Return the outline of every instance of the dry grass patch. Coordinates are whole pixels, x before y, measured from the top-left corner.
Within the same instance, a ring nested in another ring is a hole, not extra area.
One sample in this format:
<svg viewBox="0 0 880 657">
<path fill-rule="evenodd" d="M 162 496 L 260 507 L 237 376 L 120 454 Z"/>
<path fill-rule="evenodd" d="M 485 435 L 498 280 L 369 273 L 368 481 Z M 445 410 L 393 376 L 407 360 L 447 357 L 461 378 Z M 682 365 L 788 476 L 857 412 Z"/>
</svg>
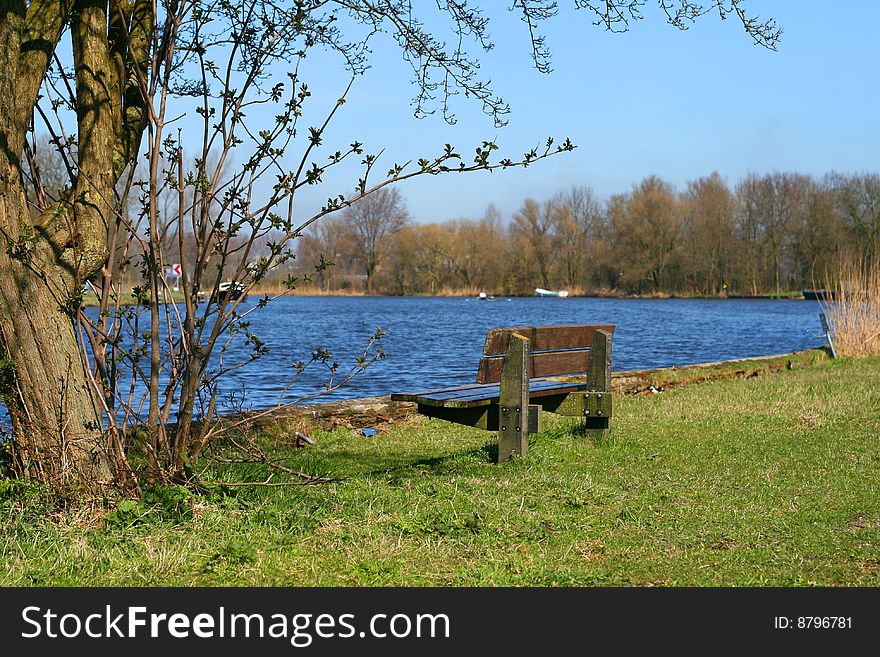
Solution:
<svg viewBox="0 0 880 657">
<path fill-rule="evenodd" d="M 863 261 L 850 261 L 841 265 L 833 284 L 826 287 L 833 292 L 833 299 L 823 301 L 823 307 L 831 328 L 832 338 L 838 355 L 857 357 L 876 356 L 880 355 L 880 268 Z"/>
</svg>

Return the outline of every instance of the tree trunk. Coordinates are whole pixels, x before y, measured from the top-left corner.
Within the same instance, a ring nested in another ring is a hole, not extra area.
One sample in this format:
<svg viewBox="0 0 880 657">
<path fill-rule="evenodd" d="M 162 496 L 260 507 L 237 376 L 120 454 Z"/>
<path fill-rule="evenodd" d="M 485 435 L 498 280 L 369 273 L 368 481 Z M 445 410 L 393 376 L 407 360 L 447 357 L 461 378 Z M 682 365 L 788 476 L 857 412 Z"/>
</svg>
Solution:
<svg viewBox="0 0 880 657">
<path fill-rule="evenodd" d="M 108 258 L 108 217 L 113 217 L 114 186 L 125 164 L 133 157 L 142 134 L 143 108 L 136 100 L 137 90 L 122 53 L 137 57 L 143 66 L 152 23 L 151 7 L 148 2 L 129 3 L 132 36 L 127 45 L 111 52 L 106 4 L 89 0 L 63 0 L 59 2 L 0 0 L 0 247 L 0 356 L 3 360 L 0 397 L 11 415 L 16 463 L 24 474 L 49 483 L 82 490 L 114 482 L 108 432 L 103 427 L 102 403 L 77 340 L 76 316 L 82 282 L 101 270 Z M 63 201 L 36 210 L 27 206 L 22 185 L 22 155 L 41 85 L 55 49 L 66 28 L 70 31 L 75 73 L 76 141 L 76 176 Z"/>
<path fill-rule="evenodd" d="M 79 349 L 71 304 L 71 294 L 58 293 L 60 281 L 66 281 L 68 290 L 75 276 L 52 263 L 52 245 L 38 234 L 28 235 L 30 220 L 21 187 L 8 171 L 0 179 L 0 229 L 4 243 L 0 252 L 0 352 L 14 372 L 11 384 L 0 393 L 11 415 L 16 462 L 24 474 L 47 483 L 90 488 L 110 483 L 112 478 L 106 434 L 103 430 L 100 403 Z"/>
<path fill-rule="evenodd" d="M 366 274 L 365 287 L 365 291 L 368 293 L 372 291 L 372 284 L 373 274 L 375 270 L 376 265 L 371 262 L 373 261 L 368 261 L 365 268 Z"/>
</svg>

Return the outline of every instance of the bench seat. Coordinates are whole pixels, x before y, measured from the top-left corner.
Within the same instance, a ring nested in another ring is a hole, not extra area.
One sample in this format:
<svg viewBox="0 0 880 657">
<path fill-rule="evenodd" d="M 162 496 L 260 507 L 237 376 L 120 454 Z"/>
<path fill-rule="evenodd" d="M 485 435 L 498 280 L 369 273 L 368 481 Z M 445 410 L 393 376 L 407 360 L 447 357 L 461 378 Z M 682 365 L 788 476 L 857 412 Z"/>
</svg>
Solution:
<svg viewBox="0 0 880 657">
<path fill-rule="evenodd" d="M 393 401 L 415 402 L 420 405 L 455 408 L 469 408 L 500 403 L 500 383 L 489 383 L 458 386 L 434 390 L 411 393 L 397 393 L 390 395 Z M 584 380 L 567 382 L 561 377 L 543 377 L 529 380 L 529 396 L 530 400 L 551 396 L 563 395 L 587 389 Z"/>
</svg>

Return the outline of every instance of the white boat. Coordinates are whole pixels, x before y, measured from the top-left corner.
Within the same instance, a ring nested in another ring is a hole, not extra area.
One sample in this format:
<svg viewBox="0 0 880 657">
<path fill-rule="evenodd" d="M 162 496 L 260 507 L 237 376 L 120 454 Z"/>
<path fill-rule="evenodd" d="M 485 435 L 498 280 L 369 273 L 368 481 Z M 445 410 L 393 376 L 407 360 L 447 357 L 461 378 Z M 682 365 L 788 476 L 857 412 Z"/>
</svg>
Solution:
<svg viewBox="0 0 880 657">
<path fill-rule="evenodd" d="M 472 298 L 478 301 L 492 301 L 499 300 L 498 298 L 492 295 L 488 295 L 486 292 L 480 292 L 477 297 Z M 467 300 L 471 300 L 470 296 Z M 508 301 L 511 299 L 507 299 Z"/>
<path fill-rule="evenodd" d="M 567 290 L 553 291 L 540 288 L 535 288 L 535 296 L 540 297 L 568 297 L 569 293 Z"/>
<path fill-rule="evenodd" d="M 215 303 L 222 304 L 234 301 L 238 299 L 244 294 L 245 286 L 238 282 L 227 281 L 219 283 L 216 294 L 212 297 Z"/>
</svg>

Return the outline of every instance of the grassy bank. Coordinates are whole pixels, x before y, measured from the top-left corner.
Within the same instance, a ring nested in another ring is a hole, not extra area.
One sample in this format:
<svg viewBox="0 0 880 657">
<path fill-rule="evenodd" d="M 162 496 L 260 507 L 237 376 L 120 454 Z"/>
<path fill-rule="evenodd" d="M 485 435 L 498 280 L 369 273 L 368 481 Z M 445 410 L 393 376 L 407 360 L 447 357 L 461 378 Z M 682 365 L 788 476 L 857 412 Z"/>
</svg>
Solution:
<svg viewBox="0 0 880 657">
<path fill-rule="evenodd" d="M 107 511 L 88 506 L 56 508 L 35 489 L 5 483 L 0 488 L 2 584 L 7 585 L 580 585 L 880 585 L 880 359 L 830 361 L 753 378 L 724 380 L 674 388 L 657 395 L 619 398 L 612 438 L 596 442 L 574 435 L 570 420 L 545 416 L 545 430 L 533 438 L 529 458 L 499 467 L 491 463 L 491 434 L 420 418 L 398 423 L 386 434 L 366 439 L 346 430 L 315 434 L 317 446 L 290 450 L 290 433 L 282 424 L 269 427 L 260 438 L 273 455 L 290 467 L 336 478 L 335 483 L 292 487 L 212 488 L 202 496 L 174 490 Z M 269 474 L 261 465 L 214 464 L 207 479 L 265 481 Z"/>
<path fill-rule="evenodd" d="M 599 289 L 595 290 L 587 290 L 578 286 L 566 287 L 570 298 L 577 297 L 625 299 L 768 299 L 778 300 L 803 299 L 802 291 L 787 291 L 746 296 L 721 294 L 711 295 L 696 293 L 667 292 L 661 291 L 637 294 L 620 290 Z M 260 296 L 286 294 L 291 296 L 401 296 L 400 294 L 386 290 L 380 290 L 369 293 L 363 290 L 347 289 L 324 289 L 319 287 L 303 286 L 287 291 L 281 284 L 256 285 L 251 294 Z M 459 297 L 476 298 L 482 292 L 495 297 L 534 297 L 534 291 L 506 292 L 473 287 L 459 288 L 444 287 L 436 291 L 401 295 L 423 297 Z"/>
</svg>

